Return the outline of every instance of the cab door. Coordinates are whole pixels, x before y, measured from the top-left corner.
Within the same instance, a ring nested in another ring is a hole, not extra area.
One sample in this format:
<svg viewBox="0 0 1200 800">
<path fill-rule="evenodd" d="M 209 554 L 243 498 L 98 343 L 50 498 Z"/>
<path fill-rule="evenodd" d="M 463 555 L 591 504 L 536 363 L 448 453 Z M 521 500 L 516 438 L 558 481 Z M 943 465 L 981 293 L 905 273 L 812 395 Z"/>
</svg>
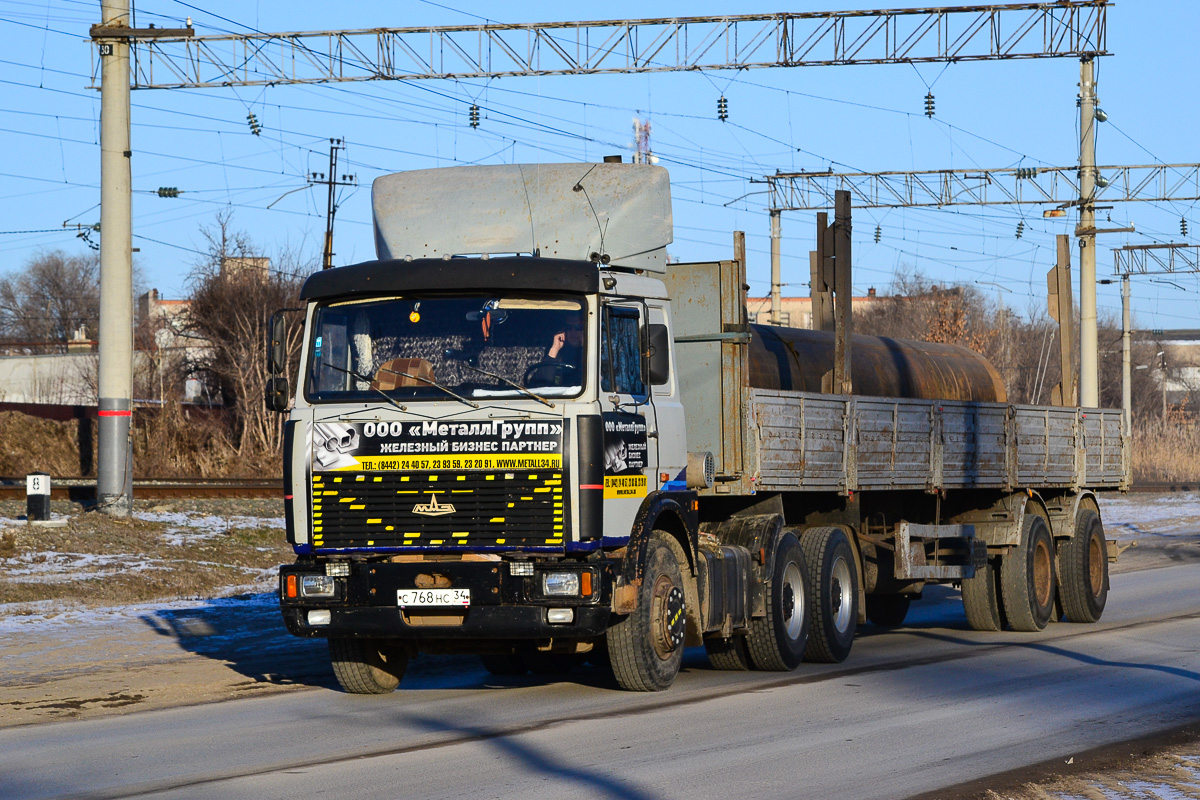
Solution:
<svg viewBox="0 0 1200 800">
<path fill-rule="evenodd" d="M 644 310 L 640 303 L 613 302 L 603 306 L 601 317 L 599 396 L 602 414 L 604 467 L 605 537 L 627 537 L 638 509 L 649 491 L 657 488 L 658 452 L 657 425 L 649 384 Z"/>
</svg>

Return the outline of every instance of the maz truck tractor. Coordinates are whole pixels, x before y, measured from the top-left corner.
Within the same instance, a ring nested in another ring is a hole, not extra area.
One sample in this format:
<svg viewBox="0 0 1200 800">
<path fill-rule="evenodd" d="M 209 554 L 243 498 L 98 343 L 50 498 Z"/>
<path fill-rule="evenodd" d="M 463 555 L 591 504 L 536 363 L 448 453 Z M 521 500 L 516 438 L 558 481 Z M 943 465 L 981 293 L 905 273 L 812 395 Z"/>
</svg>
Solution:
<svg viewBox="0 0 1200 800">
<path fill-rule="evenodd" d="M 295 636 L 327 638 L 336 677 L 349 692 L 390 693 L 419 653 L 475 653 L 496 674 L 564 668 L 584 659 L 607 662 L 626 690 L 659 691 L 673 684 L 685 647 L 703 645 L 716 669 L 792 670 L 803 661 L 842 661 L 863 621 L 897 626 L 928 583 L 958 583 L 969 624 L 979 630 L 1039 631 L 1054 619 L 1094 623 L 1105 609 L 1110 550 L 1100 518 L 1099 491 L 1127 488 L 1127 437 L 1120 411 L 1009 404 L 997 372 L 979 354 L 951 345 L 852 336 L 852 395 L 822 392 L 822 377 L 832 369 L 836 334 L 748 324 L 743 262 L 669 263 L 672 219 L 668 174 L 656 166 L 608 163 L 453 167 L 394 174 L 376 180 L 372 191 L 378 260 L 317 272 L 303 286 L 305 333 L 294 397 L 284 372 L 283 317 L 273 319 L 267 404 L 287 415 L 284 459 L 288 537 L 297 560 L 280 568 L 280 602 L 286 626 Z"/>
</svg>

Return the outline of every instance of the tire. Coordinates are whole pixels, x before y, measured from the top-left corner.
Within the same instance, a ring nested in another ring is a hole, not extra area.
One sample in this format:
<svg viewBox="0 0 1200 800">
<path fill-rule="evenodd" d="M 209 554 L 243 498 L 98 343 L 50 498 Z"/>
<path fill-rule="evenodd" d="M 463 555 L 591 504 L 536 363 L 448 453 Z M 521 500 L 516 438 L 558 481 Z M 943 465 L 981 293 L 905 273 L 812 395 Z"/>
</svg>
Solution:
<svg viewBox="0 0 1200 800">
<path fill-rule="evenodd" d="M 480 656 L 481 663 L 490 674 L 500 676 L 517 676 L 524 675 L 528 670 L 522 656 L 516 653 L 487 653 Z"/>
<path fill-rule="evenodd" d="M 356 694 L 388 694 L 396 689 L 407 667 L 408 655 L 398 648 L 384 648 L 378 640 L 340 638 L 329 638 L 328 643 L 332 667 L 339 684 L 346 692 Z"/>
<path fill-rule="evenodd" d="M 759 670 L 784 671 L 795 669 L 804 658 L 810 634 L 810 610 L 813 606 L 808 601 L 808 570 L 803 549 L 793 534 L 787 533 L 780 537 L 774 555 L 770 583 L 766 591 L 766 617 L 751 620 L 750 631 L 746 638 L 746 647 L 752 664 Z"/>
<path fill-rule="evenodd" d="M 804 656 L 805 660 L 812 662 L 837 663 L 845 660 L 851 649 L 856 631 L 858 612 L 858 580 L 853 551 L 845 533 L 839 528 L 819 527 L 805 530 L 800 542 L 808 569 L 807 580 L 809 606 L 812 616 L 812 623 Z"/>
<path fill-rule="evenodd" d="M 1044 629 L 1052 617 L 1055 603 L 1055 548 L 1047 523 L 1042 517 L 1026 512 L 1019 544 L 1001 558 L 1001 596 L 1006 618 L 1014 631 L 1035 632 Z"/>
<path fill-rule="evenodd" d="M 968 625 L 973 629 L 979 631 L 999 631 L 1004 629 L 1007 624 L 1000 592 L 998 558 L 993 557 L 988 559 L 983 568 L 976 571 L 974 577 L 962 580 L 961 594 Z"/>
<path fill-rule="evenodd" d="M 748 671 L 752 665 L 744 636 L 735 636 L 728 639 L 716 638 L 709 638 L 704 640 L 705 649 L 711 666 L 716 670 L 735 671 Z"/>
<path fill-rule="evenodd" d="M 878 595 L 868 595 L 866 602 L 866 615 L 868 620 L 879 627 L 896 627 L 903 624 L 909 609 L 911 601 L 911 596 L 902 594 L 880 594 Z"/>
<path fill-rule="evenodd" d="M 1077 516 L 1075 530 L 1072 537 L 1059 545 L 1060 593 L 1061 604 L 1066 618 L 1069 622 L 1092 623 L 1099 621 L 1105 608 L 1109 587 L 1107 548 L 1102 523 L 1098 514 L 1093 509 L 1081 509 Z"/>
<path fill-rule="evenodd" d="M 634 691 L 661 691 L 670 687 L 679 671 L 682 660 L 686 613 L 680 564 L 685 557 L 679 544 L 667 533 L 655 530 L 651 535 L 646 547 L 646 561 L 636 609 L 609 629 L 607 636 L 610 663 L 617 683 L 624 689 Z"/>
</svg>

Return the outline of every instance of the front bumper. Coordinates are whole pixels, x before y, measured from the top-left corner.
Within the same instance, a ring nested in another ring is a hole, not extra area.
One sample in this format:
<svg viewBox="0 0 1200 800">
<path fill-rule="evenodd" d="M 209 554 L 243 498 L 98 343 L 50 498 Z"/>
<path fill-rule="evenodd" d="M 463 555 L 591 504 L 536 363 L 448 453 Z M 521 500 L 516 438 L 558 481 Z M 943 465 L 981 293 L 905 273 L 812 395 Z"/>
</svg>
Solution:
<svg viewBox="0 0 1200 800">
<path fill-rule="evenodd" d="M 594 637 L 603 634 L 610 625 L 613 572 L 610 562 L 583 564 L 539 562 L 533 576 L 510 575 L 508 562 L 498 561 L 394 562 L 351 563 L 349 576 L 335 578 L 335 594 L 332 598 L 288 597 L 288 576 L 295 576 L 297 585 L 304 575 L 325 575 L 324 565 L 287 564 L 280 569 L 281 614 L 290 633 L 303 637 L 360 637 L 411 640 L 523 640 Z M 584 567 L 592 573 L 593 592 L 590 597 L 543 597 L 539 591 L 542 571 Z M 470 606 L 398 607 L 398 590 L 434 587 L 470 590 Z M 574 613 L 571 622 L 550 623 L 546 615 L 549 608 L 571 608 Z M 328 624 L 309 625 L 309 610 L 329 610 Z"/>
</svg>

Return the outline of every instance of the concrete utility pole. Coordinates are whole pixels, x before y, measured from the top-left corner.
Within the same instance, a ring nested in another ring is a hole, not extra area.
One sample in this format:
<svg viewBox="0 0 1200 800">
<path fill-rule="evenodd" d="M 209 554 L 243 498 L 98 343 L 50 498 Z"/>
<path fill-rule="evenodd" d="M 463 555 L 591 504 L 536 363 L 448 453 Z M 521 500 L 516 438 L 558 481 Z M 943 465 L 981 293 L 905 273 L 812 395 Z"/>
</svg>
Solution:
<svg viewBox="0 0 1200 800">
<path fill-rule="evenodd" d="M 192 29 L 134 29 L 129 26 L 130 0 L 101 0 L 102 21 L 90 31 L 99 53 L 101 81 L 101 143 L 100 304 L 99 336 L 97 501 L 99 508 L 110 515 L 127 518 L 132 512 L 132 444 L 131 439 L 133 330 L 130 93 L 130 46 L 138 37 L 184 39 L 192 37 Z"/>
<path fill-rule="evenodd" d="M 1124 414 L 1124 424 L 1127 432 L 1131 430 L 1131 320 L 1130 297 L 1130 276 L 1126 273 L 1122 278 L 1122 407 Z"/>
<path fill-rule="evenodd" d="M 771 264 L 771 324 L 778 326 L 782 324 L 781 319 L 780 297 L 781 283 L 780 249 L 781 237 L 781 212 L 776 209 L 770 209 L 770 242 Z"/>
<path fill-rule="evenodd" d="M 1099 400 L 1095 233 L 1095 192 L 1096 180 L 1095 157 L 1095 107 L 1096 99 L 1093 56 L 1086 55 L 1081 58 L 1080 97 L 1080 152 L 1079 245 L 1081 253 L 1080 269 L 1080 404 L 1084 407 L 1099 407 Z"/>
<path fill-rule="evenodd" d="M 97 499 L 100 509 L 116 517 L 129 517 L 132 511 L 132 445 L 130 437 L 132 410 L 132 352 L 133 348 L 130 93 L 128 40 L 111 34 L 129 26 L 129 0 L 101 0 L 102 25 L 112 36 L 101 41 L 101 199 L 99 361 Z"/>
</svg>

